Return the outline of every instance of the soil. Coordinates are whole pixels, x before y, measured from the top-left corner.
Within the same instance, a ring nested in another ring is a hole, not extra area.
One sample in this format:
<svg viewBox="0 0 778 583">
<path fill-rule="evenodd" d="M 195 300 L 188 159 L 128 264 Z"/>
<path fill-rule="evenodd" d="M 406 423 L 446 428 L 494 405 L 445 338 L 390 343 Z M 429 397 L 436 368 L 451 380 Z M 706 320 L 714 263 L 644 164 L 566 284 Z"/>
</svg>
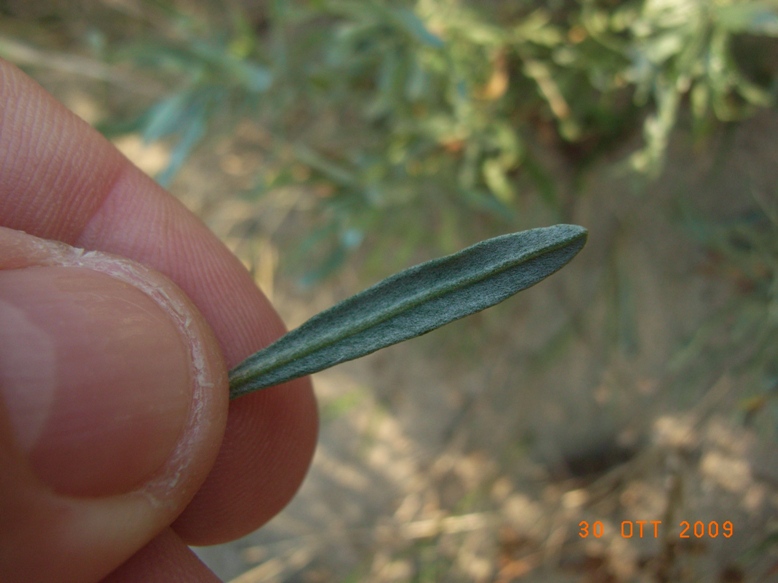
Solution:
<svg viewBox="0 0 778 583">
<path fill-rule="evenodd" d="M 566 208 L 565 221 L 587 226 L 591 236 L 585 250 L 560 273 L 499 306 L 425 336 L 315 375 L 322 416 L 320 444 L 309 476 L 294 501 L 267 526 L 241 540 L 195 551 L 222 579 L 236 583 L 283 581 L 438 581 L 551 582 L 778 581 L 775 535 L 778 524 L 778 450 L 774 431 L 744 423 L 741 404 L 757 380 L 738 370 L 737 353 L 730 359 L 701 350 L 690 359 L 695 375 L 668 366 L 699 329 L 739 292 L 736 280 L 709 269 L 710 257 L 679 220 L 685 207 L 693 207 L 709 221 L 726 221 L 754 208 L 755 195 L 776 209 L 778 112 L 765 112 L 750 121 L 723 130 L 700 146 L 681 130 L 672 141 L 665 170 L 657 180 L 642 188 L 629 173 L 615 170 L 628 148 L 588 169 Z M 255 204 L 224 194 L 241 190 L 257 163 L 250 147 L 235 140 L 194 158 L 171 189 L 246 261 L 291 328 L 323 308 L 369 284 L 355 264 L 311 291 L 301 291 L 279 266 L 306 220 L 277 220 L 267 211 L 250 239 L 234 226 L 257 212 Z M 143 168 L 155 173 L 164 164 L 165 148 L 142 148 L 131 137 L 117 144 Z M 59 78 L 46 86 L 85 118 L 94 117 L 90 97 Z M 522 200 L 522 229 L 556 222 L 552 212 L 530 197 Z M 565 159 L 548 155 L 547 164 L 565 175 Z"/>
<path fill-rule="evenodd" d="M 314 376 L 323 419 L 319 449 L 307 480 L 292 504 L 267 526 L 238 542 L 196 551 L 222 578 L 242 583 L 265 581 L 528 581 L 563 582 L 778 581 L 775 547 L 766 546 L 778 518 L 778 448 L 773 435 L 743 425 L 739 407 L 753 378 L 734 372 L 736 361 L 721 361 L 702 350 L 693 361 L 702 372 L 693 378 L 669 369 L 668 364 L 717 310 L 739 292 L 733 281 L 706 271 L 708 256 L 679 220 L 684 208 L 695 208 L 710 221 L 725 221 L 754 209 L 754 191 L 776 209 L 778 114 L 766 113 L 738 127 L 725 129 L 702 148 L 679 131 L 671 145 L 666 169 L 656 181 L 641 188 L 630 174 L 614 170 L 625 155 L 622 151 L 588 171 L 565 220 L 588 227 L 591 237 L 584 251 L 559 274 L 499 306 L 430 334 Z M 352 267 L 311 294 L 302 293 L 282 277 L 272 282 L 272 298 L 291 327 L 367 284 Z M 549 210 L 530 200 L 522 201 L 526 228 L 554 222 Z M 204 179 L 199 176 L 178 182 L 185 200 Z M 564 169 L 564 161 L 549 156 L 548 163 Z M 271 255 L 283 264 L 283 249 Z M 220 213 L 211 202 L 211 219 Z"/>
</svg>

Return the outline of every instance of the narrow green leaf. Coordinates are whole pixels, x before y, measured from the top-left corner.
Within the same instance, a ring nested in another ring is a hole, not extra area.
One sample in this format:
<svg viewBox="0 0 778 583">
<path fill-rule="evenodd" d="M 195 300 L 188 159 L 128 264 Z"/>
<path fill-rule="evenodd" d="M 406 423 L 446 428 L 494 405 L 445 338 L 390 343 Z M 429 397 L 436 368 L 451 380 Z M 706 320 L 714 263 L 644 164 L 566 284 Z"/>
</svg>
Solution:
<svg viewBox="0 0 778 583">
<path fill-rule="evenodd" d="M 429 30 L 424 22 L 411 10 L 405 8 L 401 8 L 390 12 L 391 16 L 411 35 L 419 42 L 437 49 L 441 48 L 446 45 L 443 40 Z"/>
<path fill-rule="evenodd" d="M 187 160 L 191 152 L 205 135 L 207 130 L 207 102 L 201 101 L 192 106 L 187 113 L 192 116 L 186 123 L 182 136 L 171 152 L 170 160 L 167 167 L 156 178 L 157 182 L 166 189 L 175 176 Z"/>
<path fill-rule="evenodd" d="M 392 276 L 315 316 L 271 345 L 249 357 L 230 372 L 230 397 L 235 398 L 253 391 L 313 373 L 365 355 L 387 346 L 418 336 L 448 323 L 496 304 L 516 293 L 537 283 L 561 268 L 581 250 L 587 239 L 587 229 L 573 225 L 556 225 L 501 236 L 478 243 L 457 253 L 420 264 Z"/>
<path fill-rule="evenodd" d="M 186 117 L 187 111 L 194 97 L 189 89 L 185 90 L 175 93 L 153 105 L 149 111 L 144 130 L 142 136 L 144 143 L 148 144 L 169 136 L 180 129 Z"/>
</svg>

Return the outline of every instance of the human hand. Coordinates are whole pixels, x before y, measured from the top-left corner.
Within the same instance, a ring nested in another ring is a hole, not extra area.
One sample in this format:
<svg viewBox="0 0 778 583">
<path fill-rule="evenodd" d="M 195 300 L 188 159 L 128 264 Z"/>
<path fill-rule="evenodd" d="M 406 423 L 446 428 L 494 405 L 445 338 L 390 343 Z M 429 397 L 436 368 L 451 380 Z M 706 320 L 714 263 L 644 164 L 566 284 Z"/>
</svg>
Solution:
<svg viewBox="0 0 778 583">
<path fill-rule="evenodd" d="M 236 258 L 183 206 L 128 161 L 113 146 L 12 65 L 0 60 L 0 582 L 200 582 L 217 580 L 186 546 L 226 542 L 258 528 L 287 504 L 304 477 L 315 446 L 317 427 L 316 407 L 309 379 L 300 379 L 244 397 L 228 405 L 227 369 L 284 333 L 283 324 Z"/>
</svg>

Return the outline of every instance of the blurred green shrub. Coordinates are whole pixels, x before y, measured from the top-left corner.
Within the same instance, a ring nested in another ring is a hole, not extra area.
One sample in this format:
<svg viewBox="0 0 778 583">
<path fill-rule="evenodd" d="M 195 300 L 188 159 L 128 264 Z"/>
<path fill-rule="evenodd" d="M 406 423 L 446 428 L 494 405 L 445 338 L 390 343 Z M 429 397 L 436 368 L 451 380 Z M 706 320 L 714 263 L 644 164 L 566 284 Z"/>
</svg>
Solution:
<svg viewBox="0 0 778 583">
<path fill-rule="evenodd" d="M 309 282 L 333 273 L 370 231 L 403 232 L 401 258 L 434 223 L 442 252 L 462 246 L 456 235 L 463 217 L 484 216 L 511 224 L 518 222 L 519 196 L 536 195 L 560 211 L 559 178 L 545 168 L 538 149 L 561 151 L 574 170 L 643 129 L 643 147 L 627 160 L 633 169 L 652 176 L 660 171 L 669 135 L 683 112 L 688 111 L 700 136 L 716 121 L 735 120 L 774 103 L 778 64 L 765 56 L 778 34 L 778 6 L 775 2 L 675 0 L 553 2 L 330 0 L 266 1 L 258 12 L 241 12 L 237 4 L 200 0 L 185 2 L 138 0 L 122 16 L 126 33 L 92 23 L 87 37 L 98 56 L 107 63 L 130 63 L 170 89 L 132 119 L 110 119 L 100 126 L 105 133 L 140 132 L 146 141 L 173 140 L 171 164 L 156 178 L 168 185 L 196 147 L 210 137 L 233 131 L 243 120 L 251 120 L 270 136 L 263 168 L 250 195 L 260 196 L 292 183 L 310 185 L 323 218 L 320 226 L 301 247 L 321 254 Z"/>
<path fill-rule="evenodd" d="M 712 220 L 683 202 L 680 206 L 683 223 L 690 234 L 706 252 L 706 261 L 701 265 L 704 271 L 729 284 L 735 292 L 727 302 L 707 318 L 682 349 L 675 354 L 668 365 L 670 372 L 681 372 L 685 392 L 689 392 L 688 387 L 717 367 L 743 380 L 738 392 L 743 425 L 759 427 L 761 436 L 778 440 L 778 361 L 775 356 L 778 345 L 778 208 L 769 202 L 774 197 L 772 192 L 768 196 L 753 196 L 756 206 L 752 211 L 724 220 Z"/>
</svg>

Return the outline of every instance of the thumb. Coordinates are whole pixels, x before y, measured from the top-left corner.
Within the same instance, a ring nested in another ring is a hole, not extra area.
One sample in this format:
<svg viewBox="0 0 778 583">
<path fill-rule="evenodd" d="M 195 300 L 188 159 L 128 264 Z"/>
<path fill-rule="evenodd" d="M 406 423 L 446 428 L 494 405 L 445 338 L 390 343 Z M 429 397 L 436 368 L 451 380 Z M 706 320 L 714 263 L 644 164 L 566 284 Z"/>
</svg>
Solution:
<svg viewBox="0 0 778 583">
<path fill-rule="evenodd" d="M 226 421 L 227 375 L 218 345 L 205 320 L 180 289 L 163 276 L 129 260 L 73 248 L 0 227 L 0 581 L 97 581 L 135 553 L 175 519 L 200 486 L 215 459 Z"/>
</svg>

